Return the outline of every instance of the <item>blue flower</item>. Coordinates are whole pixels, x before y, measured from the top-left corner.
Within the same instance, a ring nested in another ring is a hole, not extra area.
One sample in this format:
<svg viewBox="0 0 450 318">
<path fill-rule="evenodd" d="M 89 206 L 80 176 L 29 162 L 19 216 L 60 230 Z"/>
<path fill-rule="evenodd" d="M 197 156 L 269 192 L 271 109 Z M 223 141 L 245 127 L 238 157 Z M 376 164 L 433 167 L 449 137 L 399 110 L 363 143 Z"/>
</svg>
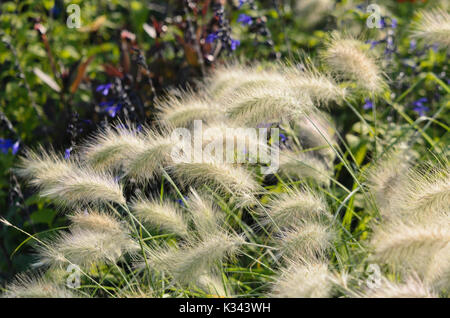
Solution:
<svg viewBox="0 0 450 318">
<path fill-rule="evenodd" d="M 214 32 L 210 34 L 206 37 L 206 43 L 211 43 L 215 41 L 217 38 L 218 40 L 218 32 Z"/>
<path fill-rule="evenodd" d="M 102 102 L 98 105 L 100 105 L 100 107 L 104 108 L 108 106 L 112 106 L 116 103 L 113 101 L 105 101 L 107 102 Z"/>
<path fill-rule="evenodd" d="M 104 111 L 108 112 L 109 116 L 114 118 L 118 112 L 122 109 L 122 105 L 121 104 L 117 104 L 113 101 L 106 101 L 108 102 L 104 102 L 100 103 L 100 107 L 102 107 Z"/>
<path fill-rule="evenodd" d="M 251 16 L 244 14 L 240 14 L 237 20 L 237 22 L 239 22 L 243 25 L 249 25 L 253 24 L 253 18 Z"/>
<path fill-rule="evenodd" d="M 17 141 L 15 143 L 10 139 L 4 139 L 0 138 L 0 150 L 3 154 L 7 154 L 9 151 L 10 148 L 11 150 L 13 155 L 15 155 L 18 151 L 20 143 L 21 142 Z"/>
<path fill-rule="evenodd" d="M 239 4 L 238 7 L 239 9 L 245 4 L 247 0 L 239 0 Z"/>
<path fill-rule="evenodd" d="M 424 106 L 422 105 L 428 101 L 427 98 L 423 97 L 424 98 L 421 98 L 418 100 L 414 102 L 413 103 L 414 106 Z"/>
<path fill-rule="evenodd" d="M 393 37 L 389 36 L 386 41 L 387 41 L 387 45 L 389 46 L 393 46 L 394 42 Z"/>
<path fill-rule="evenodd" d="M 240 45 L 240 41 L 238 40 L 231 39 L 230 47 L 232 51 L 236 50 L 236 48 Z"/>
<path fill-rule="evenodd" d="M 69 159 L 71 155 L 72 147 L 65 149 L 65 159 Z"/>
<path fill-rule="evenodd" d="M 419 115 L 420 116 L 424 116 L 426 112 L 430 111 L 428 110 L 430 109 L 423 104 L 426 103 L 428 101 L 427 98 L 420 98 L 420 99 L 414 102 L 413 101 L 413 106 L 415 106 L 413 109 L 413 111 L 417 112 Z"/>
<path fill-rule="evenodd" d="M 19 140 L 18 142 L 17 140 L 13 145 L 11 149 L 12 149 L 12 153 L 13 155 L 17 154 L 20 144 Z"/>
<path fill-rule="evenodd" d="M 417 45 L 417 41 L 413 39 L 410 41 L 410 49 L 413 50 L 415 49 Z"/>
<path fill-rule="evenodd" d="M 395 29 L 396 28 L 397 28 L 398 23 L 397 19 L 394 18 L 391 20 L 392 24 L 391 22 L 391 27 Z"/>
<path fill-rule="evenodd" d="M 413 109 L 413 110 L 419 114 L 419 116 L 424 116 L 429 110 L 429 108 L 425 106 L 418 106 Z"/>
<path fill-rule="evenodd" d="M 50 16 L 54 17 L 58 17 L 60 14 L 62 10 L 61 7 L 56 4 L 50 9 Z"/>
<path fill-rule="evenodd" d="M 373 106 L 373 102 L 369 99 L 365 99 L 365 104 L 363 105 L 363 109 L 365 110 L 372 109 L 374 105 Z"/>
<path fill-rule="evenodd" d="M 280 132 L 279 136 L 281 140 L 281 142 L 285 142 L 287 139 L 285 135 L 281 133 Z"/>
<path fill-rule="evenodd" d="M 104 96 L 107 96 L 109 93 L 110 88 L 112 87 L 112 83 L 106 83 L 108 84 L 103 84 L 98 86 L 96 89 L 97 92 L 101 91 Z"/>
<path fill-rule="evenodd" d="M 185 206 L 184 201 L 185 201 L 189 198 L 186 197 L 182 197 L 184 198 L 184 200 L 182 199 L 178 199 L 174 201 L 176 202 L 183 207 Z"/>
<path fill-rule="evenodd" d="M 380 43 L 380 41 L 370 40 L 366 41 L 366 44 L 369 44 L 369 42 L 371 46 L 370 49 L 373 49 L 376 45 Z"/>
<path fill-rule="evenodd" d="M 121 110 L 122 106 L 121 104 L 116 104 L 118 105 L 107 107 L 104 109 L 109 113 L 110 117 L 114 118 L 119 111 Z"/>
</svg>

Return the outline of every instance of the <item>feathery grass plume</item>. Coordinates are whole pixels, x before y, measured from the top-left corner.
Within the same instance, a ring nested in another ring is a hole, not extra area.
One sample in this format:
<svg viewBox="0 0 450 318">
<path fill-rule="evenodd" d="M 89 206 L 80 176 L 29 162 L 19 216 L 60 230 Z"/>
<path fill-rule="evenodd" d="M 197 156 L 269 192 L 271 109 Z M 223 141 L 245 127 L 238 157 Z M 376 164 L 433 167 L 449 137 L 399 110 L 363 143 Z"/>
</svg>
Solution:
<svg viewBox="0 0 450 318">
<path fill-rule="evenodd" d="M 69 174 L 73 171 L 75 165 L 73 161 L 69 160 L 64 160 L 51 151 L 47 151 L 41 146 L 37 152 L 31 151 L 27 151 L 25 156 L 20 158 L 20 161 L 15 171 L 19 176 L 27 180 L 31 185 L 41 189 L 59 183 L 59 179 L 64 175 Z"/>
<path fill-rule="evenodd" d="M 47 279 L 40 275 L 32 274 L 31 275 L 25 274 L 16 275 L 15 279 L 5 287 L 6 291 L 1 296 L 5 298 L 74 298 L 78 297 L 73 291 L 60 284 L 49 279 Z"/>
<path fill-rule="evenodd" d="M 428 266 L 427 271 L 424 275 L 424 281 L 433 286 L 436 290 L 440 290 L 447 291 L 447 295 L 450 288 L 450 243 L 448 246 L 437 253 L 434 256 L 430 261 Z M 446 227 L 450 225 L 447 219 L 447 223 Z"/>
<path fill-rule="evenodd" d="M 287 67 L 283 69 L 284 74 L 286 78 L 287 84 L 295 90 L 306 92 L 311 98 L 315 105 L 329 106 L 332 101 L 338 104 L 343 101 L 347 94 L 346 88 L 340 86 L 330 74 L 322 73 L 318 71 L 312 63 L 307 60 L 306 59 L 301 68 L 295 67 Z"/>
<path fill-rule="evenodd" d="M 202 239 L 213 233 L 220 231 L 220 228 L 218 222 L 220 220 L 219 213 L 215 208 L 210 200 L 206 199 L 202 197 L 193 189 L 191 189 L 191 194 L 189 198 L 189 209 L 196 231 Z"/>
<path fill-rule="evenodd" d="M 420 168 L 414 169 L 410 169 L 402 183 L 396 191 L 396 195 L 392 200 L 392 209 L 397 209 L 403 218 L 407 218 L 410 220 L 416 220 L 421 223 L 426 222 L 432 222 L 436 219 L 441 219 L 450 223 L 450 164 L 447 162 L 437 166 L 433 166 L 429 164 L 425 164 Z"/>
<path fill-rule="evenodd" d="M 410 224 L 406 221 L 403 222 L 397 221 L 378 226 L 374 231 L 371 243 L 374 249 L 373 259 L 379 262 L 391 265 L 404 270 L 413 270 L 424 279 L 432 262 L 441 262 L 436 256 L 443 256 L 442 250 L 450 251 L 450 228 L 448 223 L 444 226 L 441 224 Z"/>
<path fill-rule="evenodd" d="M 307 188 L 301 190 L 295 189 L 290 189 L 286 192 L 275 196 L 270 199 L 267 206 L 270 217 L 265 218 L 262 223 L 271 225 L 272 221 L 279 227 L 282 228 L 307 223 L 312 221 L 322 224 L 328 224 L 332 218 L 332 216 L 328 210 L 328 207 L 324 199 L 312 190 Z"/>
<path fill-rule="evenodd" d="M 173 202 L 165 201 L 161 201 L 157 199 L 149 199 L 142 197 L 138 197 L 132 204 L 131 209 L 135 215 L 145 223 L 168 232 L 176 234 L 180 236 L 186 236 L 188 232 L 188 228 L 187 223 L 181 212 Z"/>
<path fill-rule="evenodd" d="M 367 170 L 364 173 L 367 184 L 383 217 L 387 217 L 395 215 L 398 211 L 392 209 L 392 202 L 397 195 L 397 191 L 403 186 L 403 181 L 410 166 L 410 157 L 407 153 L 407 149 L 405 144 L 401 144 L 388 152 Z"/>
<path fill-rule="evenodd" d="M 96 169 L 107 170 L 116 170 L 121 168 L 124 159 L 127 158 L 128 154 L 144 148 L 145 146 L 144 140 L 140 137 L 135 129 L 125 129 L 118 126 L 113 129 L 108 129 L 102 132 L 87 142 L 82 150 L 82 156 L 83 160 Z"/>
<path fill-rule="evenodd" d="M 215 99 L 219 99 L 223 97 L 224 92 L 228 91 L 232 91 L 235 86 L 236 88 L 236 83 L 240 83 L 243 79 L 250 75 L 254 79 L 259 78 L 255 74 L 254 69 L 248 67 L 244 67 L 238 64 L 230 64 L 218 67 L 217 69 L 204 79 L 203 83 L 199 83 L 199 86 L 202 86 L 203 90 L 207 90 L 210 96 Z"/>
<path fill-rule="evenodd" d="M 295 260 L 288 261 L 288 267 L 282 268 L 271 289 L 269 296 L 279 298 L 325 298 L 331 296 L 331 290 L 332 286 L 330 278 L 330 273 L 326 264 L 318 262 L 309 262 L 311 263 Z"/>
<path fill-rule="evenodd" d="M 74 207 L 78 208 L 81 205 L 89 206 L 90 205 L 100 205 L 106 202 L 113 202 L 124 205 L 126 201 L 123 194 L 122 187 L 110 174 L 98 172 L 89 167 L 75 167 L 57 178 L 55 183 L 46 185 L 41 191 L 39 195 L 52 199 L 55 204 L 67 207 Z"/>
<path fill-rule="evenodd" d="M 171 95 L 164 98 L 166 99 L 159 100 L 156 107 L 160 111 L 158 117 L 162 125 L 173 127 L 182 127 L 186 128 L 191 127 L 194 120 L 201 120 L 205 122 L 208 122 L 212 120 L 216 120 L 224 117 L 223 109 L 214 102 L 203 97 L 201 97 L 190 92 L 184 92 L 179 94 L 180 96 Z"/>
<path fill-rule="evenodd" d="M 123 254 L 130 253 L 134 253 L 140 247 L 132 240 L 127 231 L 123 230 L 121 232 L 95 231 L 78 227 L 74 227 L 68 232 L 64 232 L 53 238 L 47 240 L 42 244 L 37 247 L 39 259 L 35 266 L 61 266 L 69 262 L 87 268 L 94 264 L 108 263 L 111 264 L 116 263 Z"/>
<path fill-rule="evenodd" d="M 64 161 L 60 159 L 53 153 L 49 153 L 41 148 L 41 153 L 29 152 L 26 157 L 22 158 L 19 166 L 16 171 L 21 176 L 28 179 L 29 183 L 39 188 L 41 196 L 50 198 L 56 203 L 62 206 L 73 207 L 77 207 L 80 205 L 93 205 L 100 204 L 104 202 L 115 202 L 123 205 L 125 202 L 121 186 L 114 180 L 112 176 L 106 173 L 98 173 L 91 168 L 86 166 L 81 166 L 80 162 L 76 160 L 68 160 Z"/>
<path fill-rule="evenodd" d="M 203 90 L 207 91 L 212 98 L 218 102 L 237 91 L 243 91 L 263 85 L 269 86 L 275 84 L 283 83 L 287 81 L 281 74 L 275 70 L 271 70 L 257 66 L 248 67 L 237 64 L 232 64 L 219 67 L 209 76 L 204 81 L 201 85 Z"/>
<path fill-rule="evenodd" d="M 172 162 L 171 153 L 173 148 L 176 144 L 176 141 L 172 139 L 168 132 L 166 134 L 162 133 L 158 133 L 149 129 L 144 129 L 144 139 L 145 143 L 143 147 L 139 148 L 131 149 L 124 160 L 124 169 L 127 176 L 135 179 L 139 182 L 143 182 L 154 179 L 156 177 L 161 173 L 163 168 L 167 166 Z"/>
<path fill-rule="evenodd" d="M 343 78 L 353 80 L 361 88 L 373 94 L 381 93 L 385 85 L 382 72 L 377 65 L 375 59 L 363 48 L 367 45 L 360 41 L 349 37 L 344 37 L 337 33 L 332 33 L 329 40 L 325 51 L 321 54 L 324 61 L 331 69 L 335 74 Z"/>
<path fill-rule="evenodd" d="M 105 232 L 113 234 L 119 234 L 119 235 L 123 233 L 123 224 L 114 216 L 107 212 L 99 212 L 94 210 L 90 211 L 86 210 L 84 211 L 78 211 L 73 214 L 68 216 L 69 220 L 72 222 L 71 227 L 76 228 L 87 230 L 95 232 Z"/>
<path fill-rule="evenodd" d="M 305 113 L 311 112 L 314 108 L 312 100 L 306 92 L 299 92 L 286 85 L 277 84 L 271 85 L 260 85 L 243 90 L 239 90 L 223 99 L 223 104 L 226 109 L 227 116 L 238 123 L 243 123 L 251 125 L 257 125 L 261 123 L 285 121 Z"/>
<path fill-rule="evenodd" d="M 228 194 L 237 198 L 241 206 L 254 203 L 255 199 L 254 194 L 262 190 L 250 172 L 242 167 L 225 163 L 218 162 L 212 158 L 203 158 L 203 162 L 182 162 L 182 160 L 174 160 L 177 162 L 170 168 L 176 177 L 180 184 L 186 187 L 191 186 L 197 188 L 204 186 L 208 187 L 217 193 Z"/>
<path fill-rule="evenodd" d="M 295 13 L 297 17 L 301 17 L 301 25 L 306 28 L 310 28 L 315 26 L 324 19 L 326 15 L 331 13 L 335 5 L 335 1 L 331 0 L 297 0 L 294 7 Z"/>
<path fill-rule="evenodd" d="M 197 280 L 196 285 L 211 296 L 216 297 L 230 297 L 233 293 L 228 283 L 225 289 L 223 280 L 216 274 L 212 273 L 208 274 L 200 275 Z"/>
<path fill-rule="evenodd" d="M 0 217 L 0 223 L 2 223 L 6 226 L 11 227 L 14 226 L 8 221 L 2 217 Z"/>
<path fill-rule="evenodd" d="M 189 240 L 180 248 L 170 247 L 163 249 L 150 249 L 148 252 L 148 257 L 147 261 L 150 266 L 160 271 L 166 271 L 172 275 L 177 282 L 184 284 L 196 283 L 196 281 L 201 275 L 210 273 L 216 265 L 220 264 L 224 259 L 229 258 L 238 253 L 240 246 L 244 243 L 244 239 L 240 236 L 228 234 L 224 232 L 210 234 L 211 235 L 200 240 L 194 239 Z"/>
<path fill-rule="evenodd" d="M 296 148 L 292 150 L 284 150 L 280 151 L 279 168 L 279 173 L 293 179 L 300 179 L 309 178 L 321 185 L 330 185 L 330 172 L 325 163 L 313 155 L 306 152 L 302 152 Z"/>
<path fill-rule="evenodd" d="M 367 298 L 437 298 L 437 295 L 417 277 L 410 276 L 402 283 L 393 282 L 384 277 L 382 277 L 380 286 L 366 290 L 360 297 Z"/>
<path fill-rule="evenodd" d="M 302 116 L 294 122 L 293 129 L 298 137 L 299 142 L 304 149 L 314 149 L 313 152 L 323 158 L 325 162 L 331 166 L 337 155 L 330 145 L 337 145 L 336 132 L 336 127 L 332 124 L 327 115 L 321 112 L 316 112 L 307 117 Z"/>
<path fill-rule="evenodd" d="M 277 239 L 276 244 L 279 248 L 280 254 L 285 257 L 298 256 L 308 260 L 321 259 L 325 259 L 327 252 L 332 245 L 332 241 L 335 237 L 333 229 L 329 226 L 313 222 L 309 222 L 298 225 L 294 225 L 282 231 Z"/>
<path fill-rule="evenodd" d="M 246 128 L 236 127 L 237 124 L 229 121 L 225 122 L 210 124 L 204 128 L 202 142 L 203 140 L 203 152 L 218 159 L 222 159 L 224 163 L 230 158 L 234 158 L 233 162 L 244 163 L 255 163 L 258 158 L 250 158 L 251 150 L 252 149 L 261 153 L 263 151 L 269 152 L 270 149 L 265 140 L 261 142 L 257 133 L 246 133 Z M 230 144 L 234 146 L 230 150 L 228 154 Z M 221 149 L 221 151 L 217 151 L 217 149 Z"/>
<path fill-rule="evenodd" d="M 443 47 L 449 48 L 450 44 L 450 14 L 445 10 L 441 8 L 436 8 L 428 11 L 422 9 L 419 13 L 419 20 L 413 24 L 413 37 L 421 39 L 430 44 L 437 43 Z"/>
</svg>

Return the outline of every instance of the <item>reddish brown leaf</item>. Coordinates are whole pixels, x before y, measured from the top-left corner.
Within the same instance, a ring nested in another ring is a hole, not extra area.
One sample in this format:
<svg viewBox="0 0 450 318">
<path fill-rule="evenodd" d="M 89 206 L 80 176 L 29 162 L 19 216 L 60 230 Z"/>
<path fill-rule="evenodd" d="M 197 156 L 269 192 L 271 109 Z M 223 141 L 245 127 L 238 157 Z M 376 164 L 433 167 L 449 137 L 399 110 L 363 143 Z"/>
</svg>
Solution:
<svg viewBox="0 0 450 318">
<path fill-rule="evenodd" d="M 73 95 L 75 93 L 79 86 L 79 85 L 84 77 L 87 67 L 92 61 L 94 58 L 94 56 L 90 56 L 88 59 L 79 65 L 77 70 L 77 74 L 73 82 L 70 87 L 70 91 Z"/>
<path fill-rule="evenodd" d="M 114 66 L 110 64 L 104 64 L 103 66 L 104 70 L 109 76 L 118 77 L 122 78 L 123 77 L 123 73 L 120 71 Z"/>
</svg>

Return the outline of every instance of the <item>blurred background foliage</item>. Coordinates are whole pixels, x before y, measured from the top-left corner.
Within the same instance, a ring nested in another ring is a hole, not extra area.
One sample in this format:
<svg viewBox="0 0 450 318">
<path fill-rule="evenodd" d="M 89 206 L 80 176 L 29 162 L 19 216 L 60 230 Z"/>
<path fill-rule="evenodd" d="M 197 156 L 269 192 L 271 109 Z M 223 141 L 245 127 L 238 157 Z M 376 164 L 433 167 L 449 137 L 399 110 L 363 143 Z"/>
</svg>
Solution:
<svg viewBox="0 0 450 318">
<path fill-rule="evenodd" d="M 381 52 L 383 67 L 391 82 L 383 102 L 362 98 L 353 103 L 367 122 L 377 124 L 377 134 L 391 140 L 411 133 L 412 124 L 420 124 L 419 117 L 429 114 L 436 120 L 448 117 L 448 52 L 437 47 L 420 45 L 407 37 L 408 27 L 416 17 L 417 10 L 428 5 L 428 1 L 375 1 L 383 6 L 383 29 L 369 29 L 364 25 L 369 15 L 365 10 L 366 1 L 224 0 L 170 0 L 166 1 L 90 0 L 79 1 L 47 0 L 1 1 L 0 11 L 0 215 L 29 232 L 44 236 L 67 224 L 61 214 L 29 191 L 15 176 L 11 169 L 27 147 L 34 148 L 39 144 L 65 152 L 68 158 L 81 140 L 98 128 L 118 119 L 140 125 L 152 123 L 155 99 L 174 87 L 195 87 L 195 83 L 217 65 L 238 60 L 244 62 L 299 61 L 303 51 L 313 57 L 330 30 L 344 30 L 366 40 L 373 50 Z M 2 226 L 0 230 L 0 284 L 25 267 L 32 257 L 29 241 L 21 233 L 8 230 Z M 347 140 L 361 165 L 377 151 L 358 117 L 347 108 L 332 112 L 340 132 Z M 417 143 L 425 149 L 442 150 L 448 145 L 448 131 L 443 125 L 432 125 Z M 71 12 L 66 11 L 69 4 L 78 4 L 81 9 L 81 28 L 68 28 L 66 22 Z M 345 176 L 338 176 L 341 168 L 337 163 L 336 174 L 347 187 Z"/>
</svg>

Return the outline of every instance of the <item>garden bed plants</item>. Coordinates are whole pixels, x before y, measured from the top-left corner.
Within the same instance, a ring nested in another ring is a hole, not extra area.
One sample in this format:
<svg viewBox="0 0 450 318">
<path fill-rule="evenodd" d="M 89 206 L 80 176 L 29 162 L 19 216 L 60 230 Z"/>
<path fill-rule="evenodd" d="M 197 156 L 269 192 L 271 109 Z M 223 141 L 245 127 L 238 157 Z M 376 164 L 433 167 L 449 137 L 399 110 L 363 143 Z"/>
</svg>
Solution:
<svg viewBox="0 0 450 318">
<path fill-rule="evenodd" d="M 1 95 L 1 173 L 2 297 L 192 297 L 373 298 L 448 297 L 450 282 L 450 189 L 448 117 L 450 102 L 448 72 L 450 17 L 446 1 L 424 2 L 379 1 L 371 4 L 355 1 L 242 1 L 177 1 L 161 4 L 155 1 L 85 1 L 78 3 L 83 18 L 79 28 L 66 29 L 71 13 L 64 10 L 69 3 L 58 1 L 40 4 L 8 2 L 2 4 L 0 60 L 2 66 L 0 81 L 5 88 Z"/>
</svg>

